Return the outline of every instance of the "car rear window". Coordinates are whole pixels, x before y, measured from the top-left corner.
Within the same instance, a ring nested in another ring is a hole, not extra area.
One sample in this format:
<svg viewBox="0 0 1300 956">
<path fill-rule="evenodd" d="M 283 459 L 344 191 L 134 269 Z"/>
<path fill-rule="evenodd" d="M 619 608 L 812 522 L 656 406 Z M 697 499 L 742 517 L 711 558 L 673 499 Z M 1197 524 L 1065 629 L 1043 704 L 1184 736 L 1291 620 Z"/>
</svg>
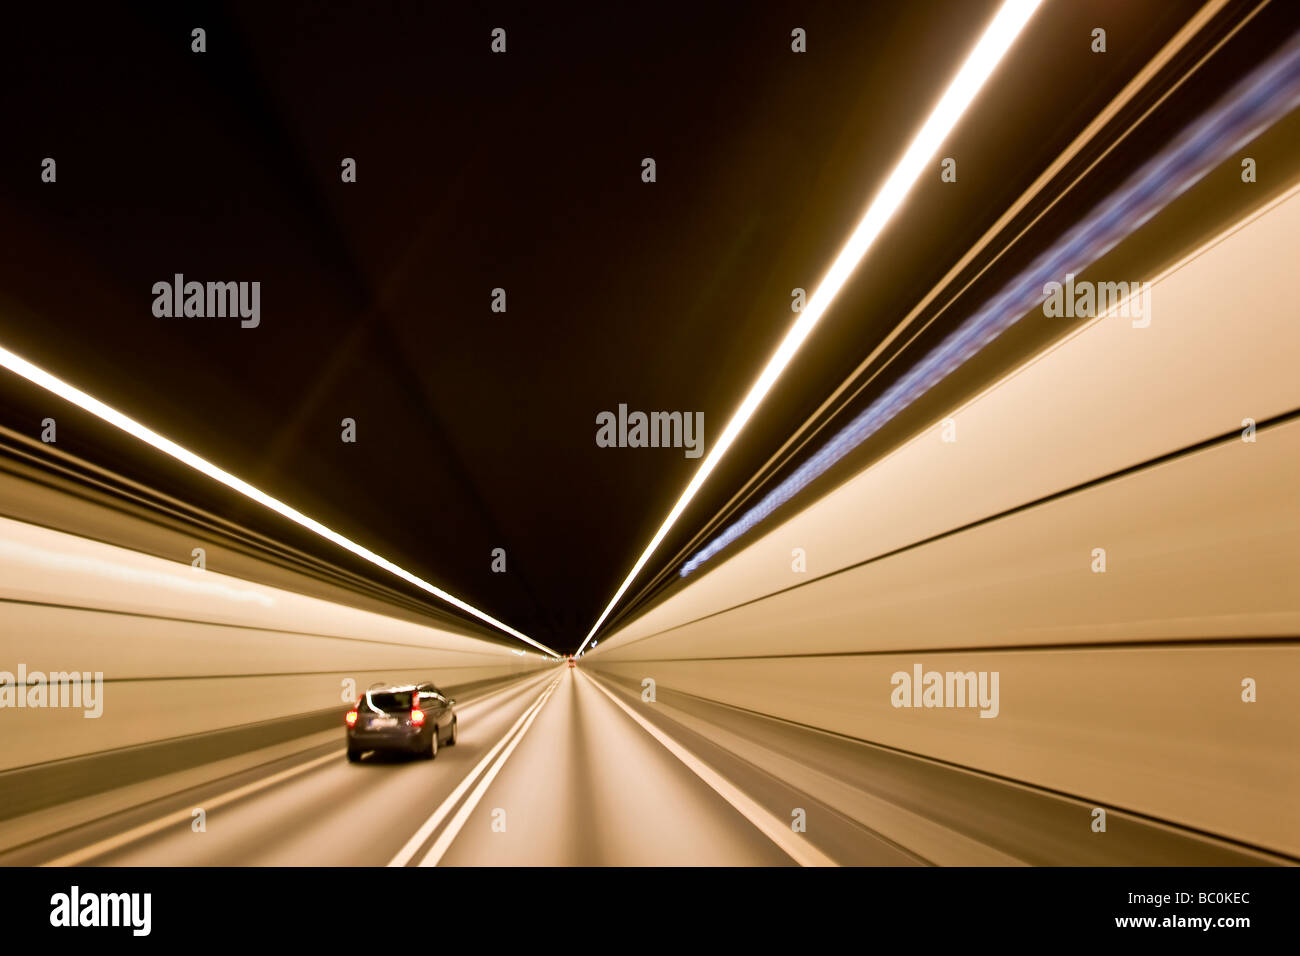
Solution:
<svg viewBox="0 0 1300 956">
<path fill-rule="evenodd" d="M 411 710 L 413 703 L 413 692 L 408 691 L 400 692 L 372 692 L 366 695 L 373 706 L 386 712 L 391 711 Z"/>
</svg>

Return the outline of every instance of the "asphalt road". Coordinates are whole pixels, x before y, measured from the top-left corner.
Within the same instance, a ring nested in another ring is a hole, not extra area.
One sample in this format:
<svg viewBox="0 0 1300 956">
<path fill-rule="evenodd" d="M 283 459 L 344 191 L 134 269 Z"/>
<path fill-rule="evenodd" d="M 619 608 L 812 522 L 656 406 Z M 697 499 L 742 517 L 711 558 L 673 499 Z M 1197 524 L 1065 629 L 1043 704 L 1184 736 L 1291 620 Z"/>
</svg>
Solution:
<svg viewBox="0 0 1300 956">
<path fill-rule="evenodd" d="M 1074 865 L 1186 864 L 1249 865 L 1272 861 L 1239 847 L 1116 812 L 1111 842 L 1089 840 L 1090 830 L 1077 826 L 1081 803 L 962 769 L 666 690 L 647 702 L 633 683 L 563 666 L 530 675 L 457 704 L 461 735 L 456 747 L 442 746 L 435 760 L 369 755 L 358 764 L 346 762 L 343 729 L 305 738 L 297 751 L 169 796 L 134 805 L 0 855 L 0 865 L 195 866 L 556 866 L 1007 865 L 1064 862 Z"/>
<path fill-rule="evenodd" d="M 792 865 L 797 861 L 578 670 L 566 668 L 532 676 L 457 707 L 461 730 L 456 747 L 442 746 L 435 761 L 369 755 L 358 765 L 344 758 L 342 727 L 337 742 L 91 824 L 4 855 L 3 862 L 139 866 L 420 865 Z M 194 809 L 205 810 L 204 829 L 194 828 Z"/>
</svg>

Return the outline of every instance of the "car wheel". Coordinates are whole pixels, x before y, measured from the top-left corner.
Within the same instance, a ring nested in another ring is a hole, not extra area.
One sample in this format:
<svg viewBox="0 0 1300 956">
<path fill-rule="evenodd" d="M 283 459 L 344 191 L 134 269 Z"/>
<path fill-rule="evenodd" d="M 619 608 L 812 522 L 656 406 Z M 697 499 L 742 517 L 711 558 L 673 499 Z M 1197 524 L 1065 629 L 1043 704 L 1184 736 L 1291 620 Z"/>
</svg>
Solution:
<svg viewBox="0 0 1300 956">
<path fill-rule="evenodd" d="M 349 762 L 359 762 L 363 752 L 350 747 L 347 750 L 347 758 Z"/>
<path fill-rule="evenodd" d="M 438 737 L 436 724 L 431 734 L 429 743 L 423 754 L 426 759 L 434 759 L 438 751 Z"/>
<path fill-rule="evenodd" d="M 457 743 L 458 735 L 458 721 L 454 718 L 453 720 L 447 746 L 453 746 Z"/>
</svg>

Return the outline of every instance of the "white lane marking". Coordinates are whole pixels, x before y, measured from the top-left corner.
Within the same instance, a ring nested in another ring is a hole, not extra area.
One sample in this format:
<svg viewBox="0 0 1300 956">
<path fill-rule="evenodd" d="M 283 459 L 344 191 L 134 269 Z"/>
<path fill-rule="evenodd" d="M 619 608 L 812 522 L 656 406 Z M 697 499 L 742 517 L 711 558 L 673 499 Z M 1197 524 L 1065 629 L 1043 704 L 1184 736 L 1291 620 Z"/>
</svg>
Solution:
<svg viewBox="0 0 1300 956">
<path fill-rule="evenodd" d="M 478 785 L 458 811 L 420 862 L 421 867 L 436 866 L 459 833 L 471 814 L 483 797 L 487 789 L 522 739 L 559 682 L 558 678 L 547 689 L 542 698 L 527 716 L 527 720 L 511 740 L 496 762 L 480 780 Z"/>
<path fill-rule="evenodd" d="M 673 740 L 619 699 L 588 674 L 582 675 L 701 779 L 801 866 L 838 866 L 834 861 L 794 832 L 789 825 L 757 803 L 689 751 Z"/>
<path fill-rule="evenodd" d="M 87 860 L 107 853 L 172 826 L 191 823 L 193 810 L 187 807 L 66 854 L 46 862 L 41 866 L 75 866 Z M 339 760 L 339 751 L 334 751 L 212 798 L 202 801 L 204 810 L 208 811 L 225 805 L 322 765 L 327 762 Z"/>
<path fill-rule="evenodd" d="M 438 827 L 483 770 L 502 750 L 516 733 L 537 711 L 558 682 L 558 678 L 548 685 L 534 702 L 497 743 L 467 775 L 399 851 L 387 866 L 405 866 L 429 837 Z"/>
<path fill-rule="evenodd" d="M 159 832 L 171 826 L 191 823 L 193 810 L 188 808 L 177 811 L 104 839 L 41 864 L 48 867 L 73 866 Z M 218 808 L 298 775 L 339 757 L 338 752 L 332 752 L 301 764 L 203 801 L 205 811 Z M 485 702 L 495 695 L 517 688 L 519 684 L 512 684 L 469 701 L 463 706 L 465 710 Z"/>
</svg>

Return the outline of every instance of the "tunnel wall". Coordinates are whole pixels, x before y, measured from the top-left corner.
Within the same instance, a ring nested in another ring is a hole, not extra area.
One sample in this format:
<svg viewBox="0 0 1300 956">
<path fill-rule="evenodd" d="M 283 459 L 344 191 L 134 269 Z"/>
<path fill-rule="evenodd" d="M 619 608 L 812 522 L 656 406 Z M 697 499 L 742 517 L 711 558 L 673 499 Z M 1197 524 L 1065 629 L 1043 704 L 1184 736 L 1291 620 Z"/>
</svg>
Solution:
<svg viewBox="0 0 1300 956">
<path fill-rule="evenodd" d="M 374 681 L 432 680 L 447 690 L 535 670 L 547 663 L 539 653 L 519 654 L 503 645 L 217 572 L 8 518 L 0 518 L 0 671 L 16 672 L 103 672 L 103 715 L 89 719 L 81 708 L 0 708 L 0 771 L 254 723 L 343 708 L 345 678 L 362 690 Z"/>
<path fill-rule="evenodd" d="M 1300 232 L 1300 201 L 1295 191 L 1204 247 L 1152 283 L 1152 325 L 1140 329 L 1113 314 L 1090 322 L 954 411 L 958 441 L 945 444 L 936 425 L 694 578 L 686 586 L 601 641 L 582 661 L 592 670 L 671 689 L 1273 850 L 1300 857 L 1299 707 L 1292 691 L 1300 680 L 1300 492 L 1300 420 L 1283 417 L 1243 442 L 1243 418 L 1264 422 L 1300 409 L 1300 330 L 1296 325 L 1289 238 Z M 982 719 L 978 707 L 894 707 L 895 673 L 999 672 L 998 716 Z M 793 549 L 806 551 L 807 572 L 793 571 Z M 1258 685 L 1255 703 L 1242 700 L 1248 677 Z M 1106 571 L 1095 572 L 1095 547 L 1106 550 Z"/>
</svg>

